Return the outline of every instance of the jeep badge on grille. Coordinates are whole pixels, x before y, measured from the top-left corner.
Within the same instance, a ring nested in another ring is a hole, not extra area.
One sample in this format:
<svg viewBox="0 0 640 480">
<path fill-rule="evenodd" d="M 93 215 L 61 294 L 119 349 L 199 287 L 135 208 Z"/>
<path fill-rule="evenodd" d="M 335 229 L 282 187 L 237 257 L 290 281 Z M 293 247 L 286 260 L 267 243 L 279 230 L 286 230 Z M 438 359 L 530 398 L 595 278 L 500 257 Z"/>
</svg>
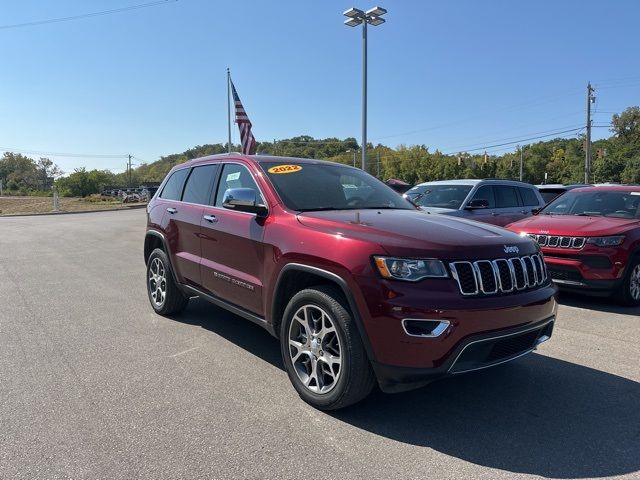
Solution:
<svg viewBox="0 0 640 480">
<path fill-rule="evenodd" d="M 504 245 L 504 252 L 507 253 L 519 253 L 519 248 L 516 246 L 512 246 Z"/>
</svg>

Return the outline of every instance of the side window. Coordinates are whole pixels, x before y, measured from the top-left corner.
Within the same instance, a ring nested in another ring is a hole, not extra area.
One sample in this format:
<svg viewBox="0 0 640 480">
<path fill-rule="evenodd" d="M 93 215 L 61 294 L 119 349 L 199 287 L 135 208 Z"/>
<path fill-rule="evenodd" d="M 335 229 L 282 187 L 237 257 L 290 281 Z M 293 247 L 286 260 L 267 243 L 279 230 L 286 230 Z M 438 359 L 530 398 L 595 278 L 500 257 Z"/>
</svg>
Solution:
<svg viewBox="0 0 640 480">
<path fill-rule="evenodd" d="M 496 208 L 505 208 L 516 207 L 521 206 L 517 194 L 516 187 L 501 185 L 495 185 L 494 188 L 496 203 Z"/>
<path fill-rule="evenodd" d="M 204 205 L 210 204 L 211 192 L 218 167 L 217 163 L 193 168 L 187 181 L 182 199 L 182 201 Z"/>
<path fill-rule="evenodd" d="M 223 166 L 222 172 L 218 186 L 216 197 L 214 205 L 217 206 L 222 207 L 224 195 L 227 189 L 236 188 L 253 188 L 256 192 L 260 203 L 265 203 L 260 196 L 260 192 L 252 176 L 246 167 L 242 165 L 228 163 Z"/>
<path fill-rule="evenodd" d="M 538 206 L 539 204 L 538 198 L 535 193 L 533 189 L 525 187 L 519 187 L 519 191 L 524 205 L 527 206 Z"/>
<path fill-rule="evenodd" d="M 189 168 L 184 168 L 174 172 L 168 180 L 165 185 L 160 195 L 160 198 L 171 200 L 180 200 L 185 180 L 189 172 Z"/>
<path fill-rule="evenodd" d="M 476 200 L 480 199 L 487 200 L 489 205 L 488 208 L 495 208 L 494 189 L 491 185 L 484 185 L 479 188 L 473 196 L 472 200 Z"/>
</svg>

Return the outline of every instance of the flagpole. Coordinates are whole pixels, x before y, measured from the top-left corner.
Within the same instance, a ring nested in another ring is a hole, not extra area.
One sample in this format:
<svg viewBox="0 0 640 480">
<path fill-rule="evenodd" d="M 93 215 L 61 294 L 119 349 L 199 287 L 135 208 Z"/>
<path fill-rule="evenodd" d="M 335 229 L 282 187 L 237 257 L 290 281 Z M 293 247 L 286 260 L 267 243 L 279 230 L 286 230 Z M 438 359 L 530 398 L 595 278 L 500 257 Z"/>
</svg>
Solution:
<svg viewBox="0 0 640 480">
<path fill-rule="evenodd" d="M 230 100 L 231 102 L 230 96 L 231 98 L 230 89 L 230 72 L 228 67 L 227 70 L 227 83 L 228 97 L 227 101 L 228 113 L 228 153 L 231 153 L 232 146 L 231 145 L 231 113 Z"/>
</svg>

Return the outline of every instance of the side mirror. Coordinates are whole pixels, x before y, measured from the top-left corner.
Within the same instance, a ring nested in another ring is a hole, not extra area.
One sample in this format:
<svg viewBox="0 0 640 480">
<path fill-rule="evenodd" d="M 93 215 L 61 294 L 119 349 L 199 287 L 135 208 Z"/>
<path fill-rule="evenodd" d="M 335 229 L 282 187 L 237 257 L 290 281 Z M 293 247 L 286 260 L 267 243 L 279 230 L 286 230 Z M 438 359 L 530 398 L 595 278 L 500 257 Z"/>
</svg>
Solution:
<svg viewBox="0 0 640 480">
<path fill-rule="evenodd" d="M 537 207 L 539 208 L 533 208 L 531 212 L 532 212 L 532 215 L 538 215 L 538 214 L 542 209 L 542 207 Z"/>
<path fill-rule="evenodd" d="M 489 208 L 489 204 L 488 200 L 484 199 L 474 199 L 470 201 L 469 201 L 465 207 L 465 209 L 471 210 L 478 209 L 482 209 Z"/>
<path fill-rule="evenodd" d="M 223 207 L 228 209 L 246 212 L 255 214 L 259 217 L 265 217 L 268 211 L 265 205 L 258 203 L 259 196 L 254 188 L 233 188 L 225 191 L 223 198 Z"/>
</svg>

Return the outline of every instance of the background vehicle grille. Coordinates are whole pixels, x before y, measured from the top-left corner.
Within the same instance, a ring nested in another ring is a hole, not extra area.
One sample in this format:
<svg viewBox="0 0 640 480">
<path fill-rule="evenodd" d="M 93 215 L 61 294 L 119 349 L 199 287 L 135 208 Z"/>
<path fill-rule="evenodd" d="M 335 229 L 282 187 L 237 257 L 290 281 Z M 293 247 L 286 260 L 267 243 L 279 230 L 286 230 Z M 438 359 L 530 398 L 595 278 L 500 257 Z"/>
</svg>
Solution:
<svg viewBox="0 0 640 480">
<path fill-rule="evenodd" d="M 540 246 L 544 246 L 557 248 L 580 249 L 586 244 L 586 238 L 582 237 L 553 236 L 547 235 L 526 234 L 531 238 L 536 241 Z"/>
<path fill-rule="evenodd" d="M 514 290 L 523 290 L 537 287 L 547 282 L 548 278 L 544 261 L 540 255 L 536 254 L 529 256 L 524 256 L 507 259 L 487 260 L 481 260 L 473 262 L 465 261 L 450 262 L 449 264 L 453 277 L 457 282 L 463 296 L 482 295 L 489 295 L 501 293 L 508 293 Z"/>
</svg>

